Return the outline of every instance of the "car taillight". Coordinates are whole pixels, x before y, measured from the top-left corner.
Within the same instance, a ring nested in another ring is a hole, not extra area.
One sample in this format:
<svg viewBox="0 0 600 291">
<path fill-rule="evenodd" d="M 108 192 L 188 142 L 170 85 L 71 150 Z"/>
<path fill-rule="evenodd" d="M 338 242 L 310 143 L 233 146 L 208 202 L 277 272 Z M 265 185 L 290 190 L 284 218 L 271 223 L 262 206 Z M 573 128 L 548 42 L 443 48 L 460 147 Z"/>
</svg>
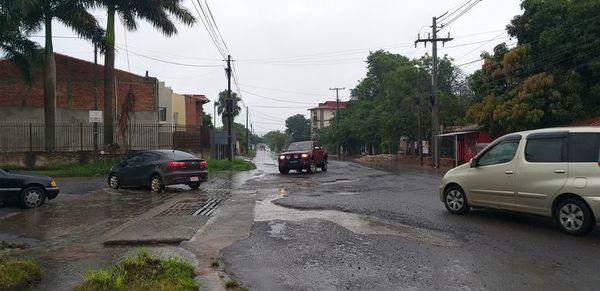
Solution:
<svg viewBox="0 0 600 291">
<path fill-rule="evenodd" d="M 207 168 L 207 162 L 205 161 L 200 161 L 200 167 L 203 168 Z"/>
<path fill-rule="evenodd" d="M 184 162 L 171 161 L 167 163 L 167 167 L 170 168 L 183 168 L 187 165 L 184 164 L 186 163 Z"/>
</svg>

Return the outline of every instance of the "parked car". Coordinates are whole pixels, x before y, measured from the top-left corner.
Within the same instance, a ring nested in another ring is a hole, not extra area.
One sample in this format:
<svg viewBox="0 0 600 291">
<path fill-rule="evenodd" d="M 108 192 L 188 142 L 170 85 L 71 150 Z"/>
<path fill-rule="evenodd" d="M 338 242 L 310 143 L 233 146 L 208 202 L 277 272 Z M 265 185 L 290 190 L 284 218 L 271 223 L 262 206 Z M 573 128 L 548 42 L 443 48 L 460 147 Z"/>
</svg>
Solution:
<svg viewBox="0 0 600 291">
<path fill-rule="evenodd" d="M 299 142 L 295 142 L 290 144 L 286 151 L 280 154 L 278 158 L 278 162 L 279 172 L 282 174 L 288 174 L 291 169 L 299 171 L 306 169 L 308 173 L 313 173 L 317 171 L 317 167 L 320 167 L 322 171 L 327 171 L 328 155 L 327 153 L 320 144 L 314 141 L 303 141 Z"/>
<path fill-rule="evenodd" d="M 44 176 L 39 176 L 17 171 L 5 169 L 0 169 L 0 202 L 7 203 L 19 203 L 22 208 L 35 208 L 44 204 L 46 200 L 51 200 L 57 197 L 59 193 L 59 189 L 56 182 L 52 178 Z"/>
<path fill-rule="evenodd" d="M 440 198 L 450 213 L 464 214 L 471 207 L 492 208 L 552 217 L 559 228 L 568 234 L 581 235 L 592 230 L 600 218 L 600 128 L 581 127 L 577 128 L 555 128 L 513 133 L 499 138 L 488 146 L 469 163 L 450 170 L 443 178 L 439 192 Z"/>
<path fill-rule="evenodd" d="M 108 177 L 108 183 L 111 188 L 116 189 L 123 186 L 149 186 L 151 191 L 159 193 L 163 191 L 165 186 L 177 184 L 184 184 L 193 189 L 197 189 L 208 177 L 207 162 L 189 153 L 177 150 L 150 150 L 148 151 L 141 151 L 130 155 L 117 165 L 113 166 Z"/>
</svg>

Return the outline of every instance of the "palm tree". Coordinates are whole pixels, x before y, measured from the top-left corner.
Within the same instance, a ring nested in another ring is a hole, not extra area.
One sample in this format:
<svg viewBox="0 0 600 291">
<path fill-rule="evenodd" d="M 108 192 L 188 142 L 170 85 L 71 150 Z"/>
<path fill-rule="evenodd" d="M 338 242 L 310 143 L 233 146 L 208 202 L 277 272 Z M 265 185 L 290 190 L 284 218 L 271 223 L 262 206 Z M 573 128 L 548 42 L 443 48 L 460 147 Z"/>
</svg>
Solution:
<svg viewBox="0 0 600 291">
<path fill-rule="evenodd" d="M 30 60 L 35 53 L 37 47 L 35 43 L 26 37 L 26 33 L 23 28 L 22 13 L 16 1 L 7 0 L 0 2 L 0 31 L 3 31 L 0 35 L 0 52 L 4 53 L 5 58 L 9 59 L 14 63 L 21 73 L 24 81 L 28 84 L 33 84 Z"/>
<path fill-rule="evenodd" d="M 220 91 L 218 100 L 216 104 L 217 106 L 217 114 L 221 115 L 223 127 L 226 131 L 228 129 L 227 114 L 225 113 L 226 101 L 228 98 L 227 90 L 225 90 L 221 92 Z M 235 92 L 231 92 L 231 97 L 233 100 L 233 110 L 232 123 L 234 118 L 240 114 L 241 110 L 239 103 L 241 99 Z"/>
<path fill-rule="evenodd" d="M 107 8 L 107 20 L 105 44 L 104 98 L 104 144 L 109 145 L 114 143 L 113 134 L 113 109 L 114 87 L 115 83 L 114 76 L 115 50 L 115 18 L 117 14 L 127 30 L 134 31 L 137 29 L 137 18 L 145 20 L 149 22 L 157 29 L 167 36 L 171 36 L 177 33 L 177 29 L 170 16 L 174 16 L 186 25 L 192 25 L 196 20 L 190 12 L 182 6 L 182 0 L 147 0 L 143 1 L 135 0 L 96 0 L 97 4 Z"/>
<path fill-rule="evenodd" d="M 92 40 L 96 42 L 100 39 L 103 32 L 94 16 L 86 10 L 93 4 L 93 0 L 15 0 L 21 9 L 23 16 L 23 23 L 26 31 L 33 33 L 37 32 L 43 29 L 45 33 L 44 60 L 44 111 L 46 150 L 53 151 L 55 147 L 56 107 L 56 67 L 53 48 L 52 35 L 52 21 L 56 19 L 72 29 L 81 37 Z"/>
</svg>

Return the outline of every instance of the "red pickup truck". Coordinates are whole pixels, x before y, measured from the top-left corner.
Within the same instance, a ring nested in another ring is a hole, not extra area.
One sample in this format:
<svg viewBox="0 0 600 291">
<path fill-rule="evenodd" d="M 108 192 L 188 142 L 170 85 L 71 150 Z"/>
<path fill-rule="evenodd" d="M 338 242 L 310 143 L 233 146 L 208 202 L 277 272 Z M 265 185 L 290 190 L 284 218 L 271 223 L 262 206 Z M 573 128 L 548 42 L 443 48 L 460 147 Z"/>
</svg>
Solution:
<svg viewBox="0 0 600 291">
<path fill-rule="evenodd" d="M 317 171 L 317 167 L 320 167 L 322 171 L 327 171 L 327 163 L 328 155 L 327 153 L 320 144 L 314 141 L 303 141 L 299 142 L 295 142 L 290 144 L 286 151 L 285 151 L 278 156 L 278 160 L 279 172 L 282 174 L 288 174 L 291 169 L 301 172 L 302 170 L 306 169 L 308 173 L 313 173 Z"/>
</svg>

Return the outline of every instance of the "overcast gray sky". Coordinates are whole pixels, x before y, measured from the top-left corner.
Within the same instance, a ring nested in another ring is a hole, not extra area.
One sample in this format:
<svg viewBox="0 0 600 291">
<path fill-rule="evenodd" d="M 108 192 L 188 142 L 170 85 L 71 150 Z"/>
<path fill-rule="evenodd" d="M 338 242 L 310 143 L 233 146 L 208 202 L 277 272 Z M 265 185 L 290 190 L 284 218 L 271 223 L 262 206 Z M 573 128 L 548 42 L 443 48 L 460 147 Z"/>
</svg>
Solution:
<svg viewBox="0 0 600 291">
<path fill-rule="evenodd" d="M 366 73 L 365 61 L 370 51 L 383 49 L 415 59 L 430 51 L 431 46 L 415 48 L 413 43 L 420 31 L 423 37 L 430 31 L 432 18 L 459 7 L 467 0 L 416 0 L 412 1 L 396 0 L 207 0 L 222 35 L 233 57 L 244 104 L 248 106 L 255 133 L 262 134 L 274 129 L 285 130 L 285 118 L 300 113 L 308 117 L 307 109 L 327 100 L 335 100 L 335 93 L 329 87 L 346 87 L 339 95 L 344 101 L 349 99 L 349 92 Z M 192 27 L 179 26 L 180 33 L 168 39 L 142 20 L 137 31 L 124 33 L 122 25 L 118 22 L 116 39 L 117 46 L 116 67 L 128 71 L 128 55 L 131 73 L 143 75 L 147 69 L 150 75 L 162 80 L 177 93 L 205 94 L 212 102 L 227 85 L 222 58 L 201 22 Z M 456 60 L 456 64 L 464 64 L 478 59 L 481 52 L 490 50 L 497 44 L 505 40 L 510 44 L 517 40 L 509 40 L 504 29 L 513 17 L 521 13 L 519 0 L 484 0 L 441 32 L 445 37 L 449 31 L 455 40 L 445 45 L 449 48 L 439 50 L 441 55 L 447 54 Z M 54 38 L 55 52 L 93 61 L 93 47 L 89 42 L 71 38 Z M 55 36 L 74 36 L 72 32 L 58 23 L 54 23 Z M 482 63 L 477 62 L 461 67 L 468 73 L 479 68 Z M 93 11 L 104 27 L 106 20 L 105 11 Z M 213 114 L 213 102 L 204 106 L 206 112 Z M 184 3 L 198 17 L 191 0 Z M 235 122 L 245 123 L 245 110 Z M 217 67 L 184 66 L 179 64 L 210 66 Z M 272 101 L 266 98 L 285 100 L 289 102 Z M 43 43 L 41 37 L 34 40 Z"/>
</svg>

